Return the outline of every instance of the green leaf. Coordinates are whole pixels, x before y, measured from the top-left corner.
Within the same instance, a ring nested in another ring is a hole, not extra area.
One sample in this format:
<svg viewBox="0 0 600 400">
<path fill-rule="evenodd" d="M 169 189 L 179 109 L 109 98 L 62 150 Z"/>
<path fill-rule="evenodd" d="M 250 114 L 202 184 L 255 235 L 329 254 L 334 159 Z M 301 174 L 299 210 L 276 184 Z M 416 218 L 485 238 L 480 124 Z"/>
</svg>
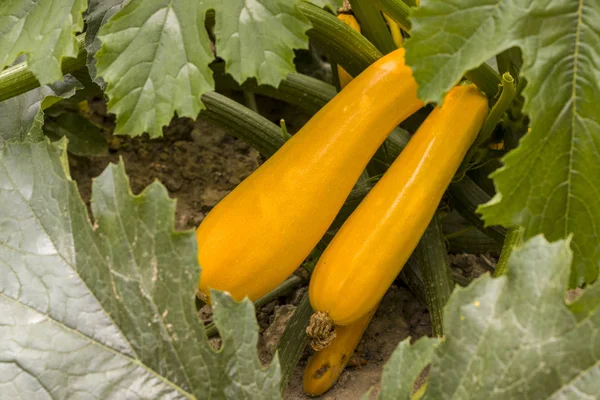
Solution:
<svg viewBox="0 0 600 400">
<path fill-rule="evenodd" d="M 62 110 L 46 119 L 43 128 L 45 134 L 53 140 L 57 140 L 63 137 L 68 138 L 68 151 L 73 154 L 80 156 L 98 156 L 106 154 L 108 147 L 107 143 L 101 132 L 100 128 L 93 124 L 79 113 L 69 110 Z"/>
<path fill-rule="evenodd" d="M 212 73 L 208 65 L 214 58 L 209 46 L 209 38 L 204 27 L 205 9 L 203 2 L 196 0 L 131 0 L 104 25 L 100 29 L 98 36 L 102 43 L 101 49 L 96 53 L 97 63 L 97 75 L 107 82 L 106 92 L 109 97 L 108 110 L 117 115 L 115 133 L 135 136 L 147 131 L 152 138 L 161 136 L 163 126 L 169 123 L 175 112 L 181 117 L 195 118 L 203 106 L 199 96 L 215 88 Z"/>
<path fill-rule="evenodd" d="M 78 81 L 70 75 L 66 75 L 63 80 L 52 84 L 34 89 L 16 97 L 11 98 L 0 103 L 0 143 L 4 141 L 23 141 L 28 136 L 40 137 L 42 133 L 42 126 L 44 122 L 44 110 L 62 99 L 68 98 L 74 95 L 77 88 L 81 87 Z"/>
<path fill-rule="evenodd" d="M 573 261 L 568 239 L 550 243 L 541 235 L 537 235 L 510 255 L 507 275 L 495 279 L 485 274 L 465 288 L 455 289 L 445 309 L 444 327 L 445 339 L 435 350 L 431 364 L 427 390 L 423 399 L 571 399 L 596 398 L 600 390 L 600 311 L 597 307 L 584 318 L 578 321 L 565 304 L 565 291 L 568 280 L 568 265 Z M 406 359 L 387 368 L 398 373 L 411 367 L 412 360 Z M 395 395 L 406 397 L 407 387 L 403 387 L 402 392 Z M 384 379 L 383 385 L 394 384 Z"/>
<path fill-rule="evenodd" d="M 99 30 L 111 17 L 121 9 L 125 0 L 89 0 L 88 8 L 84 16 L 86 21 L 87 26 L 85 40 L 85 45 L 87 53 L 87 66 L 92 80 L 104 89 L 107 85 L 101 78 L 97 76 L 95 55 L 100 49 L 102 44 L 100 40 L 97 36 Z"/>
<path fill-rule="evenodd" d="M 135 197 L 131 192 L 122 163 L 109 166 L 94 182 L 91 202 L 94 218 L 93 226 L 74 182 L 69 177 L 66 165 L 66 140 L 55 143 L 6 143 L 0 146 L 0 382 L 3 394 L 10 398 L 91 398 L 200 399 L 279 398 L 279 365 L 276 360 L 266 369 L 261 368 L 257 355 L 257 326 L 251 301 L 236 303 L 224 293 L 213 293 L 215 318 L 223 339 L 222 349 L 217 353 L 209 346 L 195 308 L 194 295 L 199 275 L 194 231 L 176 232 L 173 227 L 175 206 L 163 185 L 156 181 Z"/>
<path fill-rule="evenodd" d="M 600 281 L 597 281 L 592 285 L 586 288 L 583 293 L 576 301 L 569 305 L 570 309 L 579 321 L 584 319 L 596 312 L 600 306 Z"/>
<path fill-rule="evenodd" d="M 600 114 L 597 106 L 600 101 L 600 29 L 597 22 L 600 18 L 600 2 L 593 0 L 524 1 L 472 0 L 452 3 L 442 0 L 431 0 L 415 11 L 412 18 L 413 38 L 407 41 L 407 61 L 413 68 L 421 99 L 437 101 L 468 70 L 476 67 L 494 55 L 515 46 L 521 47 L 523 63 L 521 73 L 526 79 L 524 112 L 529 115 L 531 132 L 525 136 L 519 147 L 504 158 L 505 167 L 496 172 L 494 179 L 498 194 L 481 211 L 487 225 L 524 226 L 524 239 L 543 233 L 551 241 L 573 235 L 574 260 L 570 287 L 597 279 L 600 262 L 599 232 L 600 228 L 600 132 Z"/>
<path fill-rule="evenodd" d="M 82 14 L 88 5 L 86 0 L 17 0 L 0 2 L 0 71 L 15 61 L 20 54 L 27 54 L 27 60 L 28 66 L 42 85 L 51 83 L 62 79 L 63 75 L 60 67 L 62 59 L 66 57 L 77 57 L 78 48 L 75 33 L 83 30 L 83 21 Z"/>
<path fill-rule="evenodd" d="M 423 337 L 410 346 L 410 337 L 402 341 L 385 364 L 382 375 L 382 384 L 381 391 L 378 398 L 383 400 L 387 399 L 400 400 L 410 400 L 415 381 L 420 374 L 428 364 L 430 364 L 435 350 L 442 341 L 438 338 Z M 404 365 L 402 369 L 398 368 L 399 365 Z"/>
<path fill-rule="evenodd" d="M 217 55 L 226 61 L 226 72 L 232 75 L 235 80 L 241 84 L 249 78 L 255 77 L 259 85 L 266 84 L 276 87 L 290 73 L 295 71 L 294 62 L 294 49 L 308 49 L 308 38 L 305 32 L 311 27 L 304 15 L 296 8 L 296 1 L 282 0 L 258 0 L 250 2 L 243 0 L 229 0 L 225 2 L 216 1 L 214 6 L 216 10 L 216 23 L 215 30 Z"/>
</svg>

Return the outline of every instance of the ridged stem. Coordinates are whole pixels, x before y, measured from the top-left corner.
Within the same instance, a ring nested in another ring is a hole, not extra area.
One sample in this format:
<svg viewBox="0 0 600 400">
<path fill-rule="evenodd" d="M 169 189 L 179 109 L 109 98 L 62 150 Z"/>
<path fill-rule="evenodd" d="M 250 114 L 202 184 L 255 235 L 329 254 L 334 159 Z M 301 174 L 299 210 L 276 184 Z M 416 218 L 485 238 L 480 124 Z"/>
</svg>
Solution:
<svg viewBox="0 0 600 400">
<path fill-rule="evenodd" d="M 447 260 L 447 251 L 439 218 L 436 212 L 419 243 L 417 249 L 417 255 L 422 274 L 427 304 L 432 325 L 432 332 L 434 337 L 441 337 L 444 335 L 443 326 L 443 309 L 447 302 L 452 292 L 454 286 Z"/>
<path fill-rule="evenodd" d="M 500 121 L 505 113 L 511 106 L 516 94 L 515 82 L 511 74 L 507 72 L 502 75 L 502 91 L 498 100 L 492 108 L 479 134 L 467 153 L 459 169 L 459 176 L 467 170 L 473 158 L 478 151 L 481 145 L 487 141 L 491 136 L 496 126 Z"/>
<path fill-rule="evenodd" d="M 305 1 L 300 1 L 297 5 L 298 9 L 308 18 L 313 27 L 306 32 L 312 43 L 321 48 L 329 55 L 352 76 L 356 76 L 376 60 L 382 57 L 381 52 L 361 34 L 334 16 L 319 7 Z"/>
<path fill-rule="evenodd" d="M 376 46 L 381 53 L 386 54 L 396 50 L 396 46 L 389 31 L 381 13 L 371 0 L 350 0 L 352 10 L 361 27 L 362 34 L 372 43 Z"/>
<path fill-rule="evenodd" d="M 309 340 L 306 334 L 306 329 L 313 311 L 310 304 L 308 293 L 305 293 L 289 321 L 280 339 L 277 350 L 281 367 L 281 382 L 280 380 L 281 393 L 285 390 L 293 374 L 295 368 Z"/>
<path fill-rule="evenodd" d="M 0 102 L 19 95 L 40 86 L 37 79 L 28 67 L 27 62 L 22 62 L 6 69 L 0 73 Z M 66 58 L 62 60 L 61 67 L 63 74 L 67 74 L 80 68 L 85 66 L 87 54 L 84 46 L 85 34 L 81 34 L 77 36 L 78 50 L 77 58 Z"/>
<path fill-rule="evenodd" d="M 504 243 L 499 260 L 496 265 L 496 267 L 493 276 L 498 277 L 506 273 L 509 258 L 513 250 L 521 244 L 522 237 L 524 232 L 523 227 L 517 226 L 508 229 Z"/>
<path fill-rule="evenodd" d="M 409 19 L 409 17 L 412 11 L 410 6 L 401 0 L 374 0 L 375 5 L 384 12 L 391 18 L 397 22 L 401 26 L 404 31 L 409 32 L 411 25 Z"/>
</svg>

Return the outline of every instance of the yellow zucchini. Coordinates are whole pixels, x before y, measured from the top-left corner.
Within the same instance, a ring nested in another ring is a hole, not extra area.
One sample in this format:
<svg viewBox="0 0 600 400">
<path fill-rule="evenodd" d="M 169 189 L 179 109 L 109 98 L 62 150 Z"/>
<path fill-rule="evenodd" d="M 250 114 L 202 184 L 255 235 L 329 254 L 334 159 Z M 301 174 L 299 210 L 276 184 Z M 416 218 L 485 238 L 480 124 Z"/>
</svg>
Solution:
<svg viewBox="0 0 600 400">
<path fill-rule="evenodd" d="M 323 394 L 333 386 L 349 361 L 376 311 L 377 307 L 369 312 L 369 313 L 350 325 L 336 328 L 336 336 L 328 347 L 315 353 L 309 360 L 304 372 L 303 381 L 303 389 L 306 394 L 313 396 L 317 396 Z"/>
<path fill-rule="evenodd" d="M 336 17 L 360 33 L 361 29 L 359 24 L 355 17 L 351 14 L 347 13 L 339 13 Z M 351 75 L 346 72 L 342 67 L 338 65 L 337 67 L 338 73 L 338 78 L 342 89 L 353 79 Z"/>
<path fill-rule="evenodd" d="M 423 103 L 417 97 L 417 85 L 411 70 L 404 62 L 404 49 L 399 49 L 379 59 L 356 77 L 270 158 L 215 206 L 197 229 L 198 259 L 202 270 L 199 283 L 200 294 L 208 297 L 210 288 L 228 292 L 237 300 L 248 297 L 252 300 L 260 298 L 279 285 L 300 265 L 327 230 L 370 159 L 391 131 L 402 121 L 422 107 Z"/>
<path fill-rule="evenodd" d="M 312 275 L 309 287 L 309 294 L 312 307 L 317 313 L 313 315 L 312 326 L 319 326 L 325 319 L 329 325 L 349 325 L 363 316 L 379 302 L 413 251 L 433 216 L 442 196 L 485 120 L 488 109 L 488 101 L 473 84 L 455 86 L 445 98 L 442 107 L 436 107 L 426 119 L 389 169 L 342 226 L 320 258 Z"/>
</svg>

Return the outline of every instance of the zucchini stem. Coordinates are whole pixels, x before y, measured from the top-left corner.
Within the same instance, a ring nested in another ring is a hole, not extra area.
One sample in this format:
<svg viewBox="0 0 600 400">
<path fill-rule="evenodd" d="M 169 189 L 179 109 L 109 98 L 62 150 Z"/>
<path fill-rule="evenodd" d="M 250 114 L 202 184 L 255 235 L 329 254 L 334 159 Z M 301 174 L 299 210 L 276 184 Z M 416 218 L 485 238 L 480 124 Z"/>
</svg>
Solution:
<svg viewBox="0 0 600 400">
<path fill-rule="evenodd" d="M 333 321 L 326 312 L 316 311 L 310 318 L 310 322 L 305 332 L 310 339 L 310 346 L 316 351 L 320 351 L 328 347 L 335 338 L 337 334 L 336 333 L 335 326 Z"/>
<path fill-rule="evenodd" d="M 491 110 L 479 134 L 470 148 L 465 157 L 457 175 L 462 176 L 470 168 L 471 162 L 477 163 L 481 160 L 477 159 L 473 160 L 479 149 L 491 136 L 497 124 L 498 124 L 505 113 L 510 107 L 515 97 L 516 93 L 515 82 L 512 76 L 506 71 L 502 76 L 502 91 L 498 100 Z"/>
<path fill-rule="evenodd" d="M 521 226 L 517 226 L 508 229 L 499 260 L 496 266 L 493 276 L 498 277 L 506 273 L 508 264 L 508 260 L 513 250 L 521 244 L 521 242 L 524 230 Z"/>
<path fill-rule="evenodd" d="M 354 14 L 361 26 L 362 34 L 384 54 L 390 53 L 396 49 L 396 46 L 383 18 L 381 13 L 371 0 L 349 0 Z"/>
<path fill-rule="evenodd" d="M 436 213 L 430 223 L 420 241 L 417 248 L 417 255 L 421 270 L 424 284 L 426 301 L 429 311 L 432 327 L 432 332 L 434 337 L 441 337 L 444 335 L 443 324 L 443 310 L 452 292 L 454 286 L 447 260 L 447 252 L 440 221 L 438 213 Z"/>
</svg>

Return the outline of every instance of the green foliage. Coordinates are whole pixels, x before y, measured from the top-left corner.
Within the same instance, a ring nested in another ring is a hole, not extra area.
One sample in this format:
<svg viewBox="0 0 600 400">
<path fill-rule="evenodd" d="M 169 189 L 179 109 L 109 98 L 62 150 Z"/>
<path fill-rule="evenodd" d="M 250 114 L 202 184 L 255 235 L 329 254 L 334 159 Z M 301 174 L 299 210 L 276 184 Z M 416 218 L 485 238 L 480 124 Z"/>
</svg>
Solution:
<svg viewBox="0 0 600 400">
<path fill-rule="evenodd" d="M 39 137 L 42 133 L 42 126 L 44 122 L 44 110 L 56 103 L 62 99 L 72 97 L 75 93 L 76 89 L 82 87 L 76 79 L 68 74 L 63 80 L 55 82 L 51 85 L 43 86 L 4 101 L 0 103 L 0 144 L 3 141 L 23 141 L 28 137 Z"/>
<path fill-rule="evenodd" d="M 266 84 L 277 87 L 281 81 L 289 73 L 296 71 L 293 63 L 294 53 L 293 49 L 308 49 L 308 38 L 305 33 L 310 28 L 310 24 L 297 8 L 294 1 L 278 0 L 260 0 L 249 3 L 243 0 L 228 0 L 226 7 L 219 1 L 215 1 L 216 15 L 216 23 L 215 30 L 217 54 L 226 61 L 226 70 L 238 83 L 242 83 L 251 77 L 255 77 L 259 85 Z"/>
<path fill-rule="evenodd" d="M 567 239 L 549 244 L 542 236 L 535 236 L 510 256 L 507 275 L 495 279 L 488 275 L 481 277 L 466 288 L 456 288 L 446 307 L 444 323 L 445 340 L 434 350 L 425 399 L 510 399 L 525 398 L 548 399 L 570 399 L 593 398 L 600 392 L 600 364 L 598 355 L 600 351 L 600 310 L 598 302 L 586 302 L 586 314 L 577 320 L 564 302 L 572 253 Z M 396 385 L 397 376 L 414 365 L 414 359 L 397 356 L 407 352 L 407 344 L 400 344 L 387 366 L 382 387 Z M 406 397 L 409 386 L 403 384 L 401 395 Z M 590 293 L 590 298 L 597 296 L 597 291 Z"/>
<path fill-rule="evenodd" d="M 8 65 L 12 64 L 20 54 L 26 54 L 28 65 L 42 85 L 51 83 L 62 79 L 60 63 L 64 57 L 76 57 L 78 49 L 74 33 L 82 30 L 83 26 L 82 12 L 87 8 L 87 0 L 48 0 L 44 1 L 30 0 L 0 1 L 0 72 Z"/>
<path fill-rule="evenodd" d="M 199 275 L 194 232 L 175 232 L 173 226 L 175 205 L 162 185 L 156 182 L 137 196 L 132 195 L 122 164 L 109 166 L 94 182 L 92 198 L 93 224 L 66 167 L 66 140 L 58 143 L 5 143 L 0 150 L 0 289 L 0 383 L 12 382 L 8 389 L 13 398 L 30 398 L 32 393 L 49 398 L 70 398 L 102 394 L 102 398 L 171 398 L 258 399 L 279 397 L 279 365 L 276 359 L 266 370 L 262 368 L 256 354 L 257 328 L 252 302 L 235 303 L 227 294 L 214 292 L 215 321 L 223 340 L 221 351 L 215 352 L 209 345 L 194 305 L 194 294 Z"/>
<path fill-rule="evenodd" d="M 97 74 L 107 83 L 106 92 L 109 97 L 108 110 L 118 115 L 115 133 L 135 135 L 147 132 L 153 137 L 161 136 L 163 126 L 169 122 L 176 111 L 179 116 L 194 118 L 203 106 L 199 95 L 214 88 L 214 82 L 208 65 L 214 58 L 210 50 L 208 36 L 204 27 L 204 8 L 202 2 L 185 0 L 131 0 L 99 30 L 98 36 L 103 46 L 97 53 Z"/>
<path fill-rule="evenodd" d="M 105 154 L 108 148 L 107 142 L 101 133 L 101 129 L 77 112 L 69 109 L 64 110 L 60 109 L 52 113 L 51 117 L 46 117 L 43 127 L 44 134 L 53 140 L 57 140 L 63 137 L 68 138 L 68 151 L 73 154 L 80 156 L 97 156 Z"/>
<path fill-rule="evenodd" d="M 412 66 L 419 85 L 419 96 L 425 100 L 439 101 L 464 72 L 477 66 L 504 50 L 517 46 L 521 48 L 523 63 L 521 73 L 528 83 L 523 93 L 526 100 L 523 110 L 531 119 L 531 132 L 524 137 L 521 146 L 504 158 L 505 166 L 493 175 L 498 194 L 481 211 L 487 224 L 508 226 L 523 225 L 525 239 L 542 232 L 549 240 L 557 240 L 573 233 L 574 264 L 570 282 L 572 287 L 583 282 L 591 282 L 597 278 L 600 261 L 597 232 L 600 225 L 600 157 L 597 150 L 600 146 L 600 116 L 597 105 L 600 101 L 600 57 L 599 36 L 600 2 L 587 0 L 578 1 L 562 0 L 549 3 L 545 1 L 499 0 L 450 2 L 443 0 L 431 0 L 415 11 L 412 18 L 412 38 L 406 42 L 408 64 Z"/>
</svg>

